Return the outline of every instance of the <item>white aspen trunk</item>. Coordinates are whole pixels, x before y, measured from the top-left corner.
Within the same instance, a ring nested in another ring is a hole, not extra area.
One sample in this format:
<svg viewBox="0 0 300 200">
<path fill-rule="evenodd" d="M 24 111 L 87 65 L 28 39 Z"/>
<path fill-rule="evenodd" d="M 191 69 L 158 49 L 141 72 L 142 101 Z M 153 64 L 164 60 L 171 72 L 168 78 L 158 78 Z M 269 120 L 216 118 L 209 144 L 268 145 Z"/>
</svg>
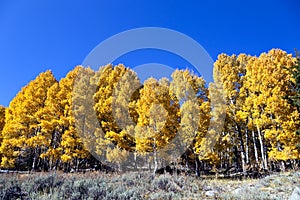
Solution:
<svg viewBox="0 0 300 200">
<path fill-rule="evenodd" d="M 285 165 L 284 161 L 281 161 L 281 170 L 284 171 L 285 171 Z"/>
<path fill-rule="evenodd" d="M 245 151 L 246 155 L 245 154 L 246 157 L 246 164 L 250 163 L 249 162 L 249 145 L 248 147 L 249 140 L 248 131 L 246 128 L 245 133 L 245 138 L 246 140 L 245 143 L 246 141 L 245 148 L 246 153 Z"/>
<path fill-rule="evenodd" d="M 253 144 L 254 150 L 255 160 L 258 165 L 259 162 L 258 157 L 258 153 L 256 144 L 255 135 L 254 131 L 252 129 L 252 134 Z"/>
<path fill-rule="evenodd" d="M 76 169 L 75 169 L 77 173 L 79 170 L 79 160 L 80 159 L 76 158 Z"/>
<path fill-rule="evenodd" d="M 154 168 L 153 172 L 154 176 L 156 171 L 157 171 L 158 167 L 157 154 L 156 150 L 155 149 L 154 156 Z"/>
<path fill-rule="evenodd" d="M 265 157 L 264 158 L 266 170 L 268 170 L 268 165 L 267 152 L 267 148 L 268 147 L 264 146 L 264 155 Z"/>
<path fill-rule="evenodd" d="M 32 166 L 32 171 L 36 171 L 38 164 L 39 158 L 38 160 L 39 156 L 38 151 L 38 147 L 35 147 L 34 150 L 34 154 Z"/>
<path fill-rule="evenodd" d="M 259 126 L 257 124 L 257 128 L 259 139 L 261 151 L 262 163 L 263 168 L 266 169 L 267 169 L 267 163 L 265 154 L 264 150 L 264 146 L 261 133 Z"/>
<path fill-rule="evenodd" d="M 151 159 L 147 159 L 148 163 L 148 168 L 150 173 L 151 171 L 151 167 L 152 169 L 151 164 L 152 163 Z M 147 157 L 148 157 L 148 156 L 147 155 Z"/>
<path fill-rule="evenodd" d="M 247 172 L 246 171 L 245 164 L 245 156 L 243 150 L 241 153 L 242 161 L 242 165 L 243 173 Z"/>
<path fill-rule="evenodd" d="M 37 161 L 36 156 L 35 154 L 34 156 L 32 166 L 32 171 L 35 171 L 36 165 L 36 159 Z"/>
<path fill-rule="evenodd" d="M 188 155 L 184 156 L 186 157 L 186 172 L 190 171 L 189 170 L 188 159 Z"/>
<path fill-rule="evenodd" d="M 155 171 L 156 172 L 158 168 L 157 154 L 156 145 L 156 141 L 154 137 L 154 166 L 153 175 L 155 175 Z"/>
</svg>

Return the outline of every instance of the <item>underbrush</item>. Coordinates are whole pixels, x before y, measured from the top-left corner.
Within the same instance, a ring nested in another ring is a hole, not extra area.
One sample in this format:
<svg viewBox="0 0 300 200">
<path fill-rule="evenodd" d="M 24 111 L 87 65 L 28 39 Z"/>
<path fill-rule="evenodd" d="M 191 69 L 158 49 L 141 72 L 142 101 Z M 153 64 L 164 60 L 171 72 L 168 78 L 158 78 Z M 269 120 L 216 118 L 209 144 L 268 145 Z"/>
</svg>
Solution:
<svg viewBox="0 0 300 200">
<path fill-rule="evenodd" d="M 167 174 L 154 176 L 150 174 L 144 173 L 108 174 L 97 172 L 92 172 L 84 174 L 74 173 L 75 174 L 67 173 L 56 173 L 11 174 L 1 174 L 0 179 L 0 199 L 43 199 L 47 200 L 66 199 L 81 200 L 85 199 L 94 200 L 110 199 L 123 200 L 146 199 L 284 199 L 289 196 L 295 184 L 300 183 L 300 173 L 296 172 L 277 175 L 272 175 L 260 180 L 247 179 L 245 180 L 209 180 L 196 177 L 179 175 L 171 175 Z"/>
</svg>

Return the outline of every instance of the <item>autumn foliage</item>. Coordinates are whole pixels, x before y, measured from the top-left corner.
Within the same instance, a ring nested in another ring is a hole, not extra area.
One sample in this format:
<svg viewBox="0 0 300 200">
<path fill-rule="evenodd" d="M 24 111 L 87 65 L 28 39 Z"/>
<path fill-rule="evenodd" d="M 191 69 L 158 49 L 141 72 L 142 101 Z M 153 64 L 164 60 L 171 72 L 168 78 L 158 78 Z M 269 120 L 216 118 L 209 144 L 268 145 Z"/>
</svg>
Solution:
<svg viewBox="0 0 300 200">
<path fill-rule="evenodd" d="M 266 53 L 262 53 L 259 57 L 243 54 L 230 56 L 225 54 L 219 55 L 214 65 L 214 82 L 207 86 L 204 79 L 187 70 L 175 70 L 172 75 L 173 80 L 149 78 L 142 84 L 133 70 L 122 65 L 114 66 L 110 64 L 102 67 L 97 72 L 79 65 L 58 82 L 50 71 L 42 73 L 19 92 L 7 108 L 0 107 L 0 150 L 1 168 L 23 170 L 45 170 L 62 169 L 68 171 L 72 169 L 95 168 L 104 164 L 112 164 L 116 169 L 124 170 L 124 166 L 137 169 L 147 167 L 156 170 L 167 163 L 177 163 L 195 171 L 198 176 L 206 168 L 215 170 L 232 167 L 237 171 L 246 171 L 250 166 L 266 170 L 275 170 L 289 166 L 294 168 L 299 166 L 300 151 L 299 88 L 299 60 L 291 55 L 279 49 L 273 49 Z M 168 155 L 170 151 L 176 149 L 178 134 L 184 151 L 177 157 Z M 215 102 L 223 102 L 216 106 Z M 212 126 L 219 128 L 213 130 Z"/>
</svg>

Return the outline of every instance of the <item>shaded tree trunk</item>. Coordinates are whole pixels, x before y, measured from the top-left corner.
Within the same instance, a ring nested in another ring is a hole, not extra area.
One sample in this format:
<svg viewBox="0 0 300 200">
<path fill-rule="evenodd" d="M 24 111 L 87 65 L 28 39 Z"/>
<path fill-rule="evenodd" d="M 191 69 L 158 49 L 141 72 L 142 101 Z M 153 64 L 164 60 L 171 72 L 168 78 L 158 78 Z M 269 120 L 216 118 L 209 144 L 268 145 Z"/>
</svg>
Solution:
<svg viewBox="0 0 300 200">
<path fill-rule="evenodd" d="M 197 177 L 200 177 L 200 162 L 198 156 L 195 154 L 194 153 L 195 159 L 195 172 Z"/>
<path fill-rule="evenodd" d="M 258 153 L 256 144 L 255 133 L 253 129 L 252 132 L 252 137 L 253 143 L 254 153 L 256 164 L 259 164 L 258 155 Z"/>
<path fill-rule="evenodd" d="M 237 130 L 240 143 L 241 149 L 241 153 L 242 169 L 244 173 L 245 171 L 245 151 L 243 138 L 242 133 L 240 128 L 236 123 L 236 128 Z"/>
</svg>

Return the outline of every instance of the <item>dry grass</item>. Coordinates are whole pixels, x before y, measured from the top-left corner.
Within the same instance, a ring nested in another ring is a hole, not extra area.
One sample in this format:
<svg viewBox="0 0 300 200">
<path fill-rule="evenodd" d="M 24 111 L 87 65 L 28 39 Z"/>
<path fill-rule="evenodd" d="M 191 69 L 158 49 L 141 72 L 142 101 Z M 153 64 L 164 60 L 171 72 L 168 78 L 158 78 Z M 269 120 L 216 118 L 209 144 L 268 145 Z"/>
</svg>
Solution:
<svg viewBox="0 0 300 200">
<path fill-rule="evenodd" d="M 300 172 L 291 172 L 279 174 L 274 174 L 261 179 L 230 180 L 226 179 L 203 179 L 189 176 L 173 175 L 159 175 L 155 176 L 145 173 L 107 174 L 99 172 L 77 173 L 67 173 L 58 172 L 54 173 L 13 174 L 1 174 L 0 179 L 0 198 L 5 199 L 9 192 L 13 192 L 17 185 L 24 194 L 23 199 L 96 199 L 288 199 L 294 187 L 300 183 Z M 15 199 L 11 196 L 10 199 Z"/>
</svg>

